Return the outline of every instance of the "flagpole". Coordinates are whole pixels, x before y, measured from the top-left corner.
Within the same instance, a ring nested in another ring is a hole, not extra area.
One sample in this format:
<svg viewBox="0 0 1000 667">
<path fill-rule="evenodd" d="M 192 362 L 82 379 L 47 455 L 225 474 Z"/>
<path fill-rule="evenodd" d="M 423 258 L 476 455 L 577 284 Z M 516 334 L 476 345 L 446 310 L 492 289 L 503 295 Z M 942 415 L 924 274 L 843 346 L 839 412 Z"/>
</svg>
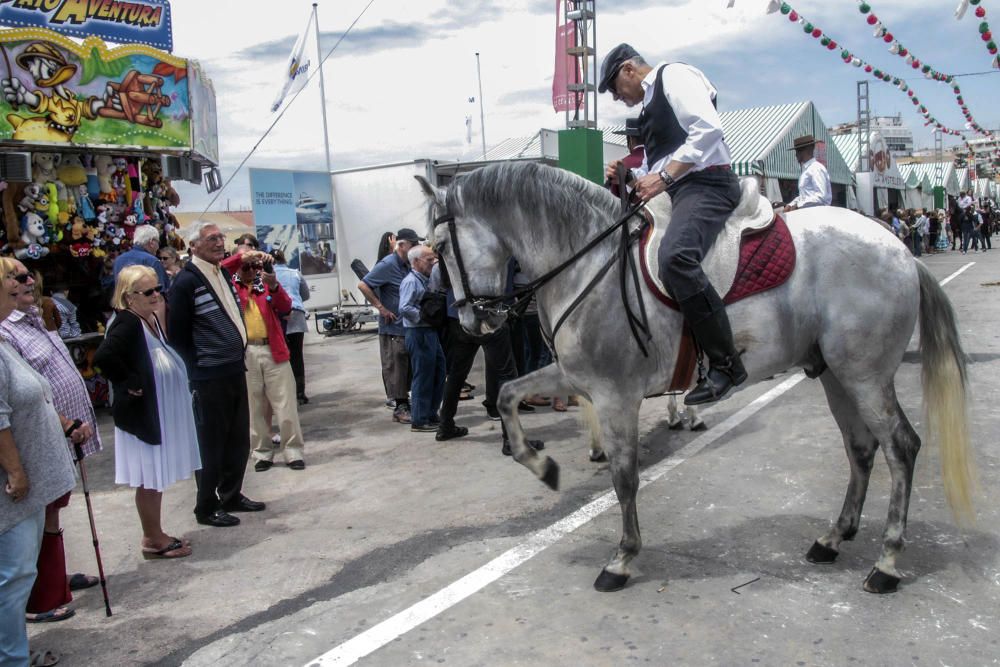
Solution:
<svg viewBox="0 0 1000 667">
<path fill-rule="evenodd" d="M 315 24 L 319 73 L 319 79 L 320 85 L 324 138 L 326 169 L 328 176 L 332 171 L 330 157 L 328 129 L 325 99 L 325 90 L 323 70 L 323 54 L 320 45 L 320 31 L 318 21 L 318 12 L 317 7 L 318 3 L 313 3 L 313 16 Z"/>
<path fill-rule="evenodd" d="M 477 64 L 477 72 L 479 95 L 481 122 L 482 156 L 485 161 L 486 156 L 486 147 L 485 128 L 484 113 L 480 62 L 480 56 L 479 51 L 475 53 Z"/>
</svg>

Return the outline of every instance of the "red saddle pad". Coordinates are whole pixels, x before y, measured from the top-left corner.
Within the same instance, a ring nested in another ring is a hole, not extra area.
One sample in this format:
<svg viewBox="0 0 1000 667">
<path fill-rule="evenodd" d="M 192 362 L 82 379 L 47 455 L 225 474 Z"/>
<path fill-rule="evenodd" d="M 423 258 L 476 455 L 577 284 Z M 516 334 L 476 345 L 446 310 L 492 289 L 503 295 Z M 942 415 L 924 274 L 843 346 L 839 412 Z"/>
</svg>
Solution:
<svg viewBox="0 0 1000 667">
<path fill-rule="evenodd" d="M 730 304 L 752 295 L 779 286 L 787 281 L 794 269 L 796 258 L 796 250 L 789 231 L 783 218 L 776 213 L 774 223 L 763 230 L 742 237 L 738 265 L 734 281 L 729 291 L 723 299 L 726 304 Z M 655 294 L 658 300 L 674 310 L 679 310 L 676 302 L 659 288 L 648 273 L 650 268 L 642 261 L 643 276 L 648 288 Z M 641 256 L 645 256 L 645 247 L 651 234 L 647 233 L 642 242 Z"/>
</svg>

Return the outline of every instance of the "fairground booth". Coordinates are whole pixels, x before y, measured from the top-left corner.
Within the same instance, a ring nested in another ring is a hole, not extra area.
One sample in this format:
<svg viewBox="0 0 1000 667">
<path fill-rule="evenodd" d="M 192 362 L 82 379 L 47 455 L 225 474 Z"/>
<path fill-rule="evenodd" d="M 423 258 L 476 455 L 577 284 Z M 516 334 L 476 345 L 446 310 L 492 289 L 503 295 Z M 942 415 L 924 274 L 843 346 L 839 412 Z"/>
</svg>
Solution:
<svg viewBox="0 0 1000 667">
<path fill-rule="evenodd" d="M 882 135 L 876 130 L 870 130 L 866 147 L 868 159 L 861 161 L 861 140 L 858 132 L 842 134 L 833 137 L 834 143 L 855 176 L 856 185 L 857 209 L 868 215 L 874 215 L 887 208 L 894 211 L 903 208 L 921 208 L 919 197 L 914 193 L 907 197 L 907 180 L 902 174 Z"/>
<path fill-rule="evenodd" d="M 163 244 L 183 249 L 171 210 L 180 200 L 170 182 L 182 180 L 218 187 L 218 151 L 215 92 L 198 63 L 172 55 L 170 7 L 166 0 L 107 2 L 6 0 L 0 8 L 0 42 L 2 61 L 0 112 L 1 253 L 14 256 L 41 275 L 47 291 L 63 289 L 76 307 L 80 330 L 63 333 L 86 378 L 92 378 L 88 350 L 99 342 L 109 310 L 113 260 L 128 247 L 138 225 L 155 225 Z M 103 401 L 103 388 L 92 382 L 92 396 L 97 404 Z"/>
</svg>

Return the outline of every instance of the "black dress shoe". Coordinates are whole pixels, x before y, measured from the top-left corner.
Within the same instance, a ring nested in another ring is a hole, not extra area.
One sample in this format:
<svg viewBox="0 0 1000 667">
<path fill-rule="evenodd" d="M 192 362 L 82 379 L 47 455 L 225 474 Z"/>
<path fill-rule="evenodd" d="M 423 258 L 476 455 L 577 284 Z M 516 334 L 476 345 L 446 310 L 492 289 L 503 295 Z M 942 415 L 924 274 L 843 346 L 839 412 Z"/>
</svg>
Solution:
<svg viewBox="0 0 1000 667">
<path fill-rule="evenodd" d="M 227 512 L 256 512 L 266 510 L 266 504 L 258 501 L 253 501 L 246 497 L 241 495 L 236 501 L 227 504 L 222 507 Z"/>
<path fill-rule="evenodd" d="M 199 524 L 217 527 L 230 527 L 240 525 L 240 519 L 229 514 L 222 510 L 216 510 L 213 514 L 205 516 L 196 516 L 196 520 Z"/>
<path fill-rule="evenodd" d="M 295 470 L 304 470 L 306 466 L 302 459 L 292 461 L 287 464 L 288 468 Z"/>
<path fill-rule="evenodd" d="M 255 472 L 261 472 L 269 470 L 273 465 L 273 461 L 267 460 L 259 460 L 255 462 L 254 467 Z"/>
<path fill-rule="evenodd" d="M 453 425 L 449 427 L 443 426 L 439 426 L 435 437 L 436 441 L 444 441 L 462 437 L 468 434 L 468 428 L 460 426 Z"/>
</svg>

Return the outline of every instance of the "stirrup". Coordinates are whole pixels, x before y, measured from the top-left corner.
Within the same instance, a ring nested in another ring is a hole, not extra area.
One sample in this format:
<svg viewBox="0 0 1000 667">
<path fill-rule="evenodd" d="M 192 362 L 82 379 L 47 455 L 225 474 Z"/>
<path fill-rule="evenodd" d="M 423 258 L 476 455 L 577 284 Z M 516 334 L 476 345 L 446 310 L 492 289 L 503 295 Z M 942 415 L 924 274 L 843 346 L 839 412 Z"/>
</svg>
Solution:
<svg viewBox="0 0 1000 667">
<path fill-rule="evenodd" d="M 739 359 L 739 352 L 726 359 L 724 364 L 710 366 L 708 373 L 700 379 L 696 387 L 685 396 L 684 404 L 690 406 L 719 401 L 725 397 L 731 390 L 744 382 L 747 378 L 747 374 Z M 712 375 L 714 370 L 718 376 L 714 381 Z"/>
</svg>

